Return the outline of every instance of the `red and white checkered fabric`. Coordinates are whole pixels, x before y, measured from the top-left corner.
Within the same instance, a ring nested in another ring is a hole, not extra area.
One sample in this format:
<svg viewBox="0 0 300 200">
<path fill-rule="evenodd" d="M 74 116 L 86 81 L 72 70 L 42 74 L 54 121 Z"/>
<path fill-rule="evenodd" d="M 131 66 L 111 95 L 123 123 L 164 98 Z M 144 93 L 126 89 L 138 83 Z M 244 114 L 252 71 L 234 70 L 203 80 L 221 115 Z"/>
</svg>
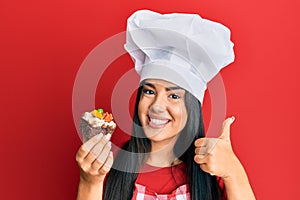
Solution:
<svg viewBox="0 0 300 200">
<path fill-rule="evenodd" d="M 187 185 L 183 185 L 179 187 L 170 194 L 158 194 L 154 192 L 149 190 L 144 186 L 136 183 L 135 186 L 135 188 L 132 200 L 190 200 L 190 194 Z"/>
</svg>

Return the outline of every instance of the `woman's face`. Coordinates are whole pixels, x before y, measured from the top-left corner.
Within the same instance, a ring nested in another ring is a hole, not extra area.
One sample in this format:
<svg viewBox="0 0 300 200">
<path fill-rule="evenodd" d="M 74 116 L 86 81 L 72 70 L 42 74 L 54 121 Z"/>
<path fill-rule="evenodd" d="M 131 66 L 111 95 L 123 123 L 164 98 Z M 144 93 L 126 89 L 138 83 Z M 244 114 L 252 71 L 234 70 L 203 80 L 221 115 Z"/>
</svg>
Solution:
<svg viewBox="0 0 300 200">
<path fill-rule="evenodd" d="M 142 91 L 138 108 L 138 114 L 141 124 L 146 135 L 151 141 L 156 142 L 165 141 L 167 142 L 177 136 L 179 132 L 183 129 L 186 123 L 187 119 L 187 112 L 184 100 L 185 98 L 185 91 L 179 87 L 169 82 L 163 80 L 155 79 L 147 79 L 142 87 Z"/>
</svg>

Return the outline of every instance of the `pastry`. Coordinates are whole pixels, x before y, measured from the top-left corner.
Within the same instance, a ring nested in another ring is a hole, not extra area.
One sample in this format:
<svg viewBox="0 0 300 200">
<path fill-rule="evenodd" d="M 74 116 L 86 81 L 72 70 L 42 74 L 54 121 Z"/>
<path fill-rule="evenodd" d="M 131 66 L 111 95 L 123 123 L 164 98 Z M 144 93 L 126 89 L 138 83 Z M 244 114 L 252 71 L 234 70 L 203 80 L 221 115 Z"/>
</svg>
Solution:
<svg viewBox="0 0 300 200">
<path fill-rule="evenodd" d="M 94 110 L 91 112 L 86 112 L 82 115 L 80 123 L 80 130 L 83 135 L 83 140 L 84 142 L 88 140 L 94 136 L 101 133 L 104 135 L 113 133 L 116 127 L 116 123 L 112 120 L 114 119 L 112 114 L 104 111 L 103 109 L 96 109 L 98 110 Z"/>
</svg>

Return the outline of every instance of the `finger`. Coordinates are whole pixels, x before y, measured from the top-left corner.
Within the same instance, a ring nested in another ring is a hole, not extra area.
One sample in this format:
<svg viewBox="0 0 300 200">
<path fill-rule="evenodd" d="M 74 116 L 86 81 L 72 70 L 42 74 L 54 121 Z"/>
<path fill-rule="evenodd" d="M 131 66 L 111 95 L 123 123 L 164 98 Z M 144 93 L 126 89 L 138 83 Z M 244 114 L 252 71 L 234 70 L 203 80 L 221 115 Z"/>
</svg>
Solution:
<svg viewBox="0 0 300 200">
<path fill-rule="evenodd" d="M 81 163 L 84 159 L 88 153 L 88 151 L 86 151 L 84 147 L 83 148 L 83 144 L 79 149 L 76 154 L 76 161 L 79 163 Z"/>
<path fill-rule="evenodd" d="M 95 169 L 99 170 L 99 168 L 101 168 L 106 161 L 109 155 L 111 148 L 111 142 L 109 141 L 104 147 L 102 151 L 96 159 L 92 164 L 92 168 Z"/>
<path fill-rule="evenodd" d="M 204 172 L 208 173 L 212 176 L 216 176 L 215 175 L 213 171 L 209 166 L 210 165 L 205 164 L 201 164 L 200 167 Z"/>
<path fill-rule="evenodd" d="M 198 155 L 200 154 L 200 148 L 195 148 L 195 154 Z"/>
<path fill-rule="evenodd" d="M 87 155 L 84 160 L 86 161 L 84 162 L 87 162 L 91 164 L 95 161 L 102 151 L 105 146 L 108 142 L 111 136 L 111 134 L 106 134 L 108 135 L 103 136 L 98 142 L 90 151 Z"/>
<path fill-rule="evenodd" d="M 194 160 L 196 163 L 201 165 L 202 164 L 206 164 L 206 156 L 202 155 L 195 155 L 194 158 Z"/>
<path fill-rule="evenodd" d="M 98 142 L 99 141 L 103 138 L 103 134 L 101 133 L 99 134 L 94 136 L 82 145 L 84 149 L 88 152 L 95 146 Z"/>
<path fill-rule="evenodd" d="M 206 146 L 207 148 L 206 153 L 208 154 L 212 154 L 214 149 L 216 145 L 220 139 L 216 138 L 207 138 L 206 143 L 207 143 Z"/>
<path fill-rule="evenodd" d="M 195 154 L 198 155 L 204 155 L 205 156 L 208 152 L 208 148 L 206 147 L 201 147 L 199 148 L 195 148 Z"/>
<path fill-rule="evenodd" d="M 228 140 L 230 141 L 230 127 L 233 122 L 234 122 L 235 118 L 234 116 L 231 117 L 226 119 L 223 123 L 222 127 L 221 136 L 218 138 Z"/>
<path fill-rule="evenodd" d="M 204 157 L 200 155 L 196 155 L 194 158 L 195 162 L 199 164 L 200 168 L 205 172 L 208 173 L 213 176 L 215 175 L 213 169 L 212 171 L 211 165 L 210 165 L 206 163 L 209 163 L 209 159 L 208 157 Z"/>
<path fill-rule="evenodd" d="M 100 140 L 91 150 L 91 153 L 95 155 L 97 158 L 101 152 L 106 145 L 109 141 L 111 137 L 111 134 L 108 134 L 106 135 L 102 138 Z"/>
<path fill-rule="evenodd" d="M 99 170 L 100 175 L 101 174 L 105 174 L 108 173 L 111 168 L 113 164 L 113 154 L 110 150 L 109 155 L 107 158 L 107 159 L 104 164 Z"/>
<path fill-rule="evenodd" d="M 80 163 L 81 162 L 83 161 L 85 157 L 89 154 L 90 151 L 103 136 L 103 135 L 101 132 L 100 134 L 93 137 L 82 145 L 81 146 L 78 151 L 76 155 L 76 161 Z"/>
<path fill-rule="evenodd" d="M 206 138 L 199 138 L 201 139 L 197 139 L 194 143 L 195 146 L 198 147 L 206 146 Z"/>
</svg>

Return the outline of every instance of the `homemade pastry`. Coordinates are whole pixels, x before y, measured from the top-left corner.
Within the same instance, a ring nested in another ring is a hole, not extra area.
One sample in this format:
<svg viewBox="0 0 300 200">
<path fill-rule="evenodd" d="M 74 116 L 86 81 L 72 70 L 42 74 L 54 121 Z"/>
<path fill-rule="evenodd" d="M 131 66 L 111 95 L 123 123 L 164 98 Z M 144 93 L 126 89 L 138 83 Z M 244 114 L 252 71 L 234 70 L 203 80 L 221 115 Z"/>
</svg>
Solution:
<svg viewBox="0 0 300 200">
<path fill-rule="evenodd" d="M 96 135 L 101 133 L 104 135 L 113 133 L 116 127 L 116 125 L 114 121 L 113 120 L 113 115 L 110 113 L 106 112 L 105 113 L 103 109 L 96 109 L 98 110 L 94 110 L 91 112 L 87 112 L 83 113 L 80 123 L 80 131 L 82 132 L 83 136 L 83 140 L 84 142 Z"/>
</svg>

